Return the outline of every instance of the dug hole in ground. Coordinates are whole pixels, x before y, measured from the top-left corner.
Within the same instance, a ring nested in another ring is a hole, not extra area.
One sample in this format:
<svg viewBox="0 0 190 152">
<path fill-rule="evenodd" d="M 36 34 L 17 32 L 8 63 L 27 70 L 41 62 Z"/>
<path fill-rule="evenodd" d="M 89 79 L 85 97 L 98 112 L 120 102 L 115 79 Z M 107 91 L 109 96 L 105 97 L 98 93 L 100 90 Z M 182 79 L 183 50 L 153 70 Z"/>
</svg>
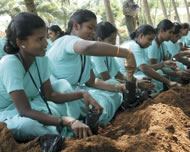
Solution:
<svg viewBox="0 0 190 152">
<path fill-rule="evenodd" d="M 79 139 L 70 138 L 66 139 L 65 143 L 64 148 L 61 152 L 190 152 L 190 137 L 188 137 L 188 132 L 190 129 L 190 84 L 183 87 L 175 87 L 169 90 L 162 93 L 155 98 L 150 100 L 145 101 L 142 105 L 127 112 L 122 112 L 116 115 L 116 116 L 110 124 L 103 128 L 99 128 L 99 135 L 90 137 L 83 139 L 77 140 Z M 40 146 L 38 142 L 38 138 L 30 142 L 23 144 L 17 143 L 14 139 L 12 134 L 6 127 L 5 123 L 0 123 L 0 152 L 40 152 L 41 150 Z"/>
</svg>

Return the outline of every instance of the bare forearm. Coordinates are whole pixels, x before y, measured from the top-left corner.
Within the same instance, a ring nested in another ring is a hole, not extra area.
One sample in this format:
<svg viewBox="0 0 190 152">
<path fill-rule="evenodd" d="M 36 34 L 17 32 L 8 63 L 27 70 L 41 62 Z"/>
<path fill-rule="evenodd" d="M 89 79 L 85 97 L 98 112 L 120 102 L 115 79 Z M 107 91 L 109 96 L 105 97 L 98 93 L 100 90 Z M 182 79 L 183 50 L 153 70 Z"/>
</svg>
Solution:
<svg viewBox="0 0 190 152">
<path fill-rule="evenodd" d="M 66 93 L 52 92 L 51 95 L 48 100 L 50 101 L 54 101 L 56 103 L 60 104 L 71 101 L 76 100 L 83 98 L 83 95 L 84 91 L 80 91 L 78 92 Z"/>
<path fill-rule="evenodd" d="M 190 62 L 189 58 L 177 57 L 176 56 L 176 60 L 184 64 L 185 65 L 190 66 Z"/>
<path fill-rule="evenodd" d="M 176 72 L 175 71 L 171 71 L 164 69 L 162 69 L 163 73 L 168 75 L 171 76 L 177 76 Z"/>
<path fill-rule="evenodd" d="M 57 126 L 58 124 L 58 118 L 57 116 L 53 116 L 49 114 L 44 113 L 40 111 L 37 111 L 32 109 L 29 101 L 26 95 L 25 94 L 24 90 L 18 90 L 10 93 L 10 95 L 21 117 L 27 117 L 34 120 L 38 121 L 46 125 L 52 125 Z M 66 122 L 68 121 L 66 121 L 62 124 L 66 125 L 67 124 Z M 67 117 L 66 117 L 62 119 L 64 120 L 63 121 L 67 119 Z M 71 118 L 69 117 L 69 119 L 73 119 Z M 45 103 L 44 106 L 46 106 Z M 46 108 L 48 107 L 43 107 Z M 48 109 L 47 110 L 48 112 Z"/>
<path fill-rule="evenodd" d="M 154 79 L 164 83 L 169 84 L 170 83 L 168 79 L 162 76 L 150 67 L 144 67 L 139 69 L 146 75 Z"/>
<path fill-rule="evenodd" d="M 163 66 L 163 62 L 155 64 L 148 65 L 155 70 L 161 69 L 164 65 Z"/>
<path fill-rule="evenodd" d="M 180 51 L 178 54 L 181 56 L 185 56 L 190 55 L 190 50 L 183 50 L 185 51 Z"/>
<path fill-rule="evenodd" d="M 98 78 L 95 78 L 95 79 L 94 83 L 87 84 L 89 85 L 87 86 L 92 87 L 98 89 L 110 91 L 116 91 L 116 84 L 112 83 L 109 83 Z"/>
<path fill-rule="evenodd" d="M 58 116 L 55 116 L 48 114 L 38 111 L 34 110 L 30 109 L 32 110 L 28 110 L 21 116 L 30 118 L 37 121 L 38 121 L 43 124 L 46 125 L 58 126 L 59 125 Z M 70 117 L 62 117 L 63 121 L 63 125 L 66 126 L 68 126 L 70 121 L 71 121 L 74 119 Z"/>
<path fill-rule="evenodd" d="M 101 42 L 89 41 L 80 40 L 79 42 L 78 40 L 74 46 L 74 49 L 76 53 L 82 54 L 94 56 L 115 56 L 117 55 L 118 47 L 116 46 Z M 121 57 L 128 58 L 129 50 L 124 48 L 120 48 L 119 51 L 119 53 L 118 57 Z"/>
</svg>

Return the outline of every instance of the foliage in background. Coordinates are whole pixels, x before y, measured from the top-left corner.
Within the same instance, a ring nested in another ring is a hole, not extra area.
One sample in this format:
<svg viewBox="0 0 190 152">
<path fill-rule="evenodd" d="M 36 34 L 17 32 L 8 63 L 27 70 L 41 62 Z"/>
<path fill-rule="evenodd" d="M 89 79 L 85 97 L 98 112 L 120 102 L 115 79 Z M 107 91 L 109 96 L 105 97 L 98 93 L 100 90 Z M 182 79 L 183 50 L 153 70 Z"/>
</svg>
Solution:
<svg viewBox="0 0 190 152">
<path fill-rule="evenodd" d="M 67 24 L 72 13 L 78 9 L 81 8 L 89 9 L 96 13 L 96 14 L 98 18 L 98 22 L 101 21 L 106 21 L 106 17 L 105 8 L 103 0 L 34 0 L 39 17 L 40 16 L 44 19 L 47 24 L 47 26 L 50 26 L 54 24 L 58 24 L 65 31 L 67 27 Z M 114 17 L 116 26 L 118 29 L 121 35 L 122 39 L 124 39 L 128 38 L 127 30 L 126 27 L 123 14 L 122 11 L 122 4 L 123 0 L 110 0 L 112 12 Z M 24 3 L 24 0 L 0 0 L 0 15 L 4 15 L 7 14 L 12 17 L 18 13 L 24 11 L 26 11 L 26 7 Z M 148 4 L 151 14 L 151 16 L 154 26 L 158 24 L 158 22 L 164 18 L 159 0 L 148 0 Z M 141 9 L 138 14 L 138 20 L 140 25 L 146 23 L 146 21 L 142 4 L 142 0 L 134 0 L 140 5 Z M 170 16 L 173 9 L 171 4 L 171 0 L 164 0 L 165 5 L 169 19 L 171 19 Z M 184 7 L 185 10 L 184 3 L 183 4 L 181 0 L 175 0 L 176 2 L 176 6 L 179 7 Z"/>
</svg>

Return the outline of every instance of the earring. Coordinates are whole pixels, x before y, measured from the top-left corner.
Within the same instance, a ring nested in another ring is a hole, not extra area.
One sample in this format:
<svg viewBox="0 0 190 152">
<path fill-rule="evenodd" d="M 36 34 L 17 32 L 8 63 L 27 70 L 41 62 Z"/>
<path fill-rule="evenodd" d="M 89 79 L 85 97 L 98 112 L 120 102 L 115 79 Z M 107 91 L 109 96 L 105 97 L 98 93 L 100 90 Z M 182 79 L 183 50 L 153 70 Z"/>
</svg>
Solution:
<svg viewBox="0 0 190 152">
<path fill-rule="evenodd" d="M 23 45 L 20 47 L 25 48 L 25 46 Z"/>
</svg>

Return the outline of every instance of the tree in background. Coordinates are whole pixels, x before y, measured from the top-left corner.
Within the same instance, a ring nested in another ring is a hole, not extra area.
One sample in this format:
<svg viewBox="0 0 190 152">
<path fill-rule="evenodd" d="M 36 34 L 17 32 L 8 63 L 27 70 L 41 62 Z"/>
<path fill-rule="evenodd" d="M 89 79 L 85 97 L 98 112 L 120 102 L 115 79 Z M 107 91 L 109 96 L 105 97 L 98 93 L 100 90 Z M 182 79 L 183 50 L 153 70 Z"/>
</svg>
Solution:
<svg viewBox="0 0 190 152">
<path fill-rule="evenodd" d="M 160 0 L 161 7 L 165 18 L 168 19 L 166 8 L 163 0 Z"/>
<path fill-rule="evenodd" d="M 11 18 L 14 17 L 14 16 L 22 11 L 26 11 L 26 7 L 23 1 L 19 0 L 15 1 L 17 0 L 6 1 L 8 0 L 0 0 L 0 15 L 9 15 Z M 10 10 L 11 8 L 11 12 Z"/>
<path fill-rule="evenodd" d="M 89 9 L 97 14 L 98 21 L 108 21 L 114 23 L 107 17 L 111 16 L 106 14 L 108 8 L 105 2 L 108 2 L 110 9 L 110 13 L 113 16 L 114 22 L 117 27 L 122 39 L 124 40 L 128 39 L 128 37 L 125 20 L 122 10 L 122 4 L 124 0 L 96 0 L 82 0 L 82 2 L 79 0 L 33 0 L 38 15 L 46 22 L 47 26 L 50 26 L 54 24 L 60 25 L 63 30 L 66 30 L 68 21 L 71 15 L 75 11 L 80 8 Z M 151 19 L 155 27 L 158 23 L 158 22 L 167 16 L 169 19 L 173 21 L 173 10 L 174 12 L 173 1 L 177 7 L 181 7 L 185 8 L 185 1 L 177 0 L 163 0 L 166 11 L 166 15 L 165 13 L 159 14 L 160 10 L 164 12 L 161 0 L 146 0 L 147 2 L 148 9 L 150 20 L 147 19 L 146 10 L 144 6 L 144 0 L 134 0 L 140 7 L 141 9 L 138 13 L 138 20 L 140 25 L 147 23 L 151 23 Z M 25 0 L 0 0 L 0 16 L 8 15 L 12 17 L 21 12 L 29 10 L 26 6 Z M 1 22 L 0 26 L 5 27 L 8 25 L 8 21 L 4 22 Z M 32 0 L 27 0 L 30 2 Z M 186 20 L 182 22 L 187 22 Z"/>
<path fill-rule="evenodd" d="M 148 24 L 153 25 L 152 18 L 151 20 L 150 10 L 149 9 L 147 0 L 143 0 L 144 9 L 145 15 L 146 20 Z"/>
<path fill-rule="evenodd" d="M 110 2 L 109 0 L 104 0 L 105 9 L 106 11 L 107 21 L 113 24 L 114 25 L 115 25 L 115 21 L 113 16 L 111 7 Z"/>
<path fill-rule="evenodd" d="M 190 22 L 190 17 L 189 8 L 186 0 L 184 0 L 184 2 L 187 12 L 188 18 L 189 24 Z"/>
<path fill-rule="evenodd" d="M 37 11 L 34 3 L 34 0 L 24 0 L 26 7 L 28 11 L 33 13 L 37 15 Z"/>
<path fill-rule="evenodd" d="M 176 6 L 175 0 L 172 0 L 173 7 L 175 11 L 176 16 L 176 20 L 180 23 L 181 23 L 178 13 Z"/>
</svg>

